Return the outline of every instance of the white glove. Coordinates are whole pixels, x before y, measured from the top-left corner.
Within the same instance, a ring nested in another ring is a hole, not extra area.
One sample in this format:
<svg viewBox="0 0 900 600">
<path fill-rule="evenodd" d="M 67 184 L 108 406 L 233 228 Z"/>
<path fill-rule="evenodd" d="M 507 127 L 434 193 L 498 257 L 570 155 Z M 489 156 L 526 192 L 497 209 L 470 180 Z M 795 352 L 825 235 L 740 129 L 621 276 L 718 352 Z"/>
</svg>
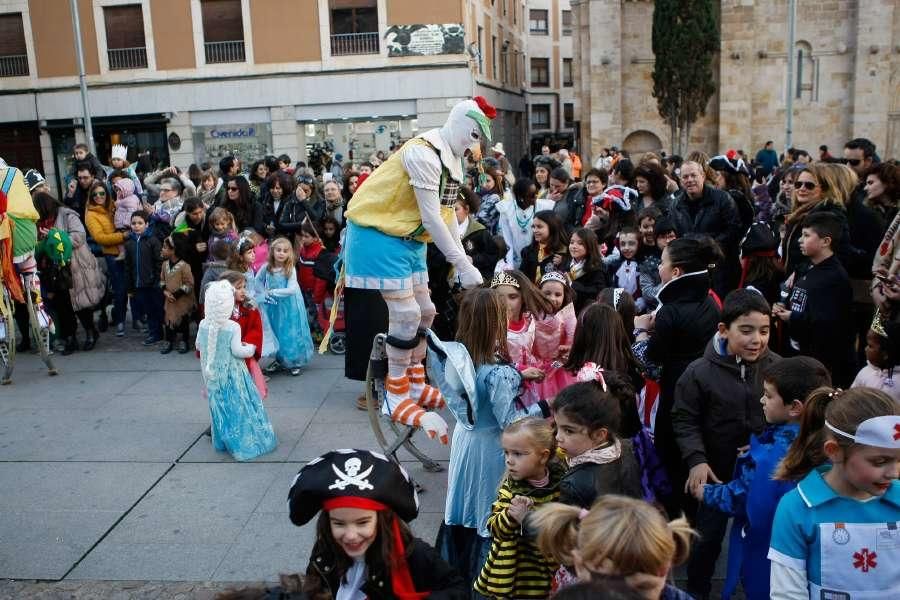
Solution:
<svg viewBox="0 0 900 600">
<path fill-rule="evenodd" d="M 456 265 L 457 277 L 463 289 L 470 289 L 478 287 L 483 284 L 483 278 L 480 272 L 469 261 L 461 261 Z"/>
<path fill-rule="evenodd" d="M 448 426 L 445 420 L 438 414 L 434 412 L 425 412 L 420 419 L 420 426 L 431 439 L 438 438 L 442 444 L 447 445 L 449 441 L 448 434 Z"/>
</svg>

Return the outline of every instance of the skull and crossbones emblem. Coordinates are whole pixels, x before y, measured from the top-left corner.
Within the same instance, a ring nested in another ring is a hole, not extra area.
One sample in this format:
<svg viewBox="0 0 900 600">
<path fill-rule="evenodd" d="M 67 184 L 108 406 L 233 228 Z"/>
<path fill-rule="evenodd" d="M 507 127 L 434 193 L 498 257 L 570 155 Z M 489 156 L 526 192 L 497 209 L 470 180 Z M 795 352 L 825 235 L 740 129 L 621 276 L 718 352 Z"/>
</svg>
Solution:
<svg viewBox="0 0 900 600">
<path fill-rule="evenodd" d="M 338 478 L 334 482 L 328 489 L 333 489 L 344 490 L 350 486 L 354 486 L 361 490 L 372 490 L 375 488 L 366 480 L 375 466 L 370 466 L 365 471 L 359 472 L 362 467 L 362 462 L 358 457 L 353 457 L 345 461 L 343 471 L 333 463 L 332 468 Z"/>
</svg>

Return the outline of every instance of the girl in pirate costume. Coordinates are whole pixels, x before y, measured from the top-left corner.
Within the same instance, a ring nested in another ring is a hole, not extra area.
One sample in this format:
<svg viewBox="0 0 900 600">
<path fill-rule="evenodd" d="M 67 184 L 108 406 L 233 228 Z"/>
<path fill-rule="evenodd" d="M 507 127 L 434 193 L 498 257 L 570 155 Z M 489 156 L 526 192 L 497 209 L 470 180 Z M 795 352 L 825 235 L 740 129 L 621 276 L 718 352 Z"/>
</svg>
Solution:
<svg viewBox="0 0 900 600">
<path fill-rule="evenodd" d="M 900 404 L 881 391 L 862 387 L 845 391 L 835 390 L 828 394 L 816 394 L 806 403 L 800 431 L 775 474 L 775 478 L 793 478 L 804 465 L 815 467 L 778 503 L 768 557 L 771 562 L 770 596 L 774 600 L 805 598 L 871 600 L 900 597 L 900 484 L 897 480 L 900 461 Z"/>
<path fill-rule="evenodd" d="M 480 163 L 481 144 L 491 139 L 490 121 L 497 113 L 482 97 L 455 104 L 443 127 L 428 131 L 408 141 L 359 186 L 345 215 L 348 222 L 343 253 L 344 285 L 349 288 L 380 289 L 388 308 L 389 318 L 387 342 L 388 375 L 385 380 L 386 397 L 381 409 L 397 422 L 423 428 L 428 435 L 447 444 L 448 424 L 431 409 L 443 407 L 444 402 L 438 391 L 425 383 L 424 369 L 425 343 L 421 331 L 431 326 L 436 310 L 429 294 L 426 261 L 426 243 L 432 241 L 456 271 L 459 282 L 464 289 L 482 284 L 482 275 L 468 259 L 460 242 L 453 207 L 464 175 L 463 160 L 467 152 Z"/>
<path fill-rule="evenodd" d="M 211 413 L 211 437 L 214 448 L 219 451 L 226 450 L 238 461 L 250 460 L 273 450 L 276 445 L 276 437 L 266 413 L 259 393 L 243 359 L 252 357 L 256 349 L 254 345 L 241 343 L 241 331 L 238 323 L 231 320 L 235 302 L 234 288 L 228 280 L 211 282 L 206 292 L 205 317 L 199 325 L 196 346 L 200 353 L 201 370 Z"/>
<path fill-rule="evenodd" d="M 371 600 L 465 599 L 470 595 L 457 571 L 445 562 L 431 546 L 413 536 L 406 522 L 416 518 L 419 508 L 418 497 L 413 484 L 405 470 L 382 455 L 364 450 L 334 450 L 309 462 L 296 476 L 289 493 L 290 519 L 296 526 L 303 526 L 320 512 L 316 527 L 316 537 L 303 587 L 310 599 Z"/>
</svg>

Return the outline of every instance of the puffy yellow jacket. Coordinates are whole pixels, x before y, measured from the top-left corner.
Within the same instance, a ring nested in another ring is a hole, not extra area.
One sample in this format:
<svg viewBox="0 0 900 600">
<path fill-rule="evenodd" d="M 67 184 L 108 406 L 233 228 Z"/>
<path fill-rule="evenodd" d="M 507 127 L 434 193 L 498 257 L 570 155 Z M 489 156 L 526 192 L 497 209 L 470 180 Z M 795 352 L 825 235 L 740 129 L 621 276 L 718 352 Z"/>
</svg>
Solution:
<svg viewBox="0 0 900 600">
<path fill-rule="evenodd" d="M 87 231 L 97 244 L 101 246 L 102 250 L 105 255 L 119 255 L 119 246 L 124 243 L 125 237 L 125 233 L 116 231 L 112 217 L 103 206 L 91 202 L 85 214 L 85 223 Z"/>
</svg>

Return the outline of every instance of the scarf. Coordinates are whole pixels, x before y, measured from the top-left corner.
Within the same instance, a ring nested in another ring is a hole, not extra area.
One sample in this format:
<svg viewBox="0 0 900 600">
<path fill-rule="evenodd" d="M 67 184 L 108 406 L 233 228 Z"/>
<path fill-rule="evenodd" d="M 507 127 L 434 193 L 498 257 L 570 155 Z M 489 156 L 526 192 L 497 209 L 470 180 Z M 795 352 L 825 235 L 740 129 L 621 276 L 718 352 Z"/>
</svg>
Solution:
<svg viewBox="0 0 900 600">
<path fill-rule="evenodd" d="M 570 266 L 569 273 L 569 278 L 573 281 L 579 278 L 584 274 L 585 260 L 575 261 L 573 260 Z"/>
<path fill-rule="evenodd" d="M 577 456 L 568 459 L 568 465 L 570 469 L 578 465 L 587 463 L 606 464 L 614 462 L 621 457 L 621 442 L 616 439 L 613 443 L 607 446 L 600 447 L 589 450 Z"/>
</svg>

